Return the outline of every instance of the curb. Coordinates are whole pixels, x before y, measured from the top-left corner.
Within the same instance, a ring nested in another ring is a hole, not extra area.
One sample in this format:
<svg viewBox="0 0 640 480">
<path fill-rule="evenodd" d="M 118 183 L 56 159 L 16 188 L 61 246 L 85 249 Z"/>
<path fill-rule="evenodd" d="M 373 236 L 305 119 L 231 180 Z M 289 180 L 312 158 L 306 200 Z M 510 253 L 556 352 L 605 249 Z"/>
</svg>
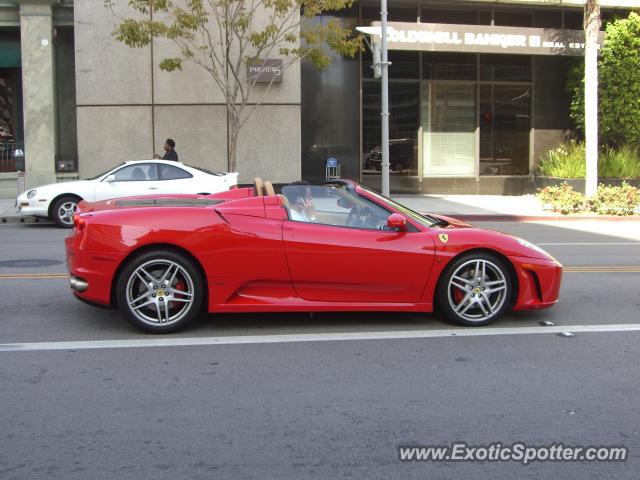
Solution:
<svg viewBox="0 0 640 480">
<path fill-rule="evenodd" d="M 2 216 L 0 219 L 0 225 L 7 224 L 52 224 L 53 222 L 47 219 L 41 218 L 31 217 L 9 216 Z"/>
</svg>

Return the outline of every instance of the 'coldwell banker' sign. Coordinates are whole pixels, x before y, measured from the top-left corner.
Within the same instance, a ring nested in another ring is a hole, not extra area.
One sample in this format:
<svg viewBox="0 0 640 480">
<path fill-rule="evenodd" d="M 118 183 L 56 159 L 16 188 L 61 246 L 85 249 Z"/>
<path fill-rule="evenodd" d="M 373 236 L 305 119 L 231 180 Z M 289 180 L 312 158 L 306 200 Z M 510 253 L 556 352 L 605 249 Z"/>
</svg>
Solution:
<svg viewBox="0 0 640 480">
<path fill-rule="evenodd" d="M 271 59 L 265 59 L 263 60 L 257 60 L 247 65 L 247 76 L 249 80 L 253 80 L 257 83 L 282 83 L 283 64 L 283 60 Z"/>
<path fill-rule="evenodd" d="M 484 53 L 509 53 L 551 55 L 570 55 L 577 56 L 584 55 L 584 32 L 580 30 L 569 30 L 532 28 L 421 23 L 389 22 L 387 36 L 389 50 L 416 50 Z M 373 26 L 379 26 L 381 22 L 374 22 Z M 603 37 L 602 32 L 600 42 Z"/>
</svg>

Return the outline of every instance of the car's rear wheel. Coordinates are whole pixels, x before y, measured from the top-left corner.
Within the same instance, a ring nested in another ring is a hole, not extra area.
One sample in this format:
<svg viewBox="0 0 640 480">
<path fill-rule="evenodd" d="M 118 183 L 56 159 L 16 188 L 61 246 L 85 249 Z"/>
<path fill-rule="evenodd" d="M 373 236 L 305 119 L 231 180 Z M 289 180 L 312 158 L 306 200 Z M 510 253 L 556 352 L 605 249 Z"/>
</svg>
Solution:
<svg viewBox="0 0 640 480">
<path fill-rule="evenodd" d="M 510 306 L 510 301 L 513 289 L 511 274 L 509 268 L 503 260 L 493 255 L 484 253 L 473 253 L 461 257 L 453 261 L 443 273 L 438 289 L 438 304 L 442 313 L 450 320 L 461 325 L 476 326 L 485 325 L 500 317 Z"/>
<path fill-rule="evenodd" d="M 181 329 L 195 318 L 201 310 L 205 294 L 204 283 L 201 273 L 192 260 L 179 253 L 163 250 L 145 252 L 130 260 L 118 277 L 117 293 L 117 301 L 120 309 L 131 324 L 145 331 L 153 333 L 169 333 Z"/>
<path fill-rule="evenodd" d="M 63 196 L 54 203 L 52 210 L 52 218 L 58 226 L 66 228 L 73 228 L 73 216 L 80 200 L 76 197 L 72 196 Z"/>
</svg>

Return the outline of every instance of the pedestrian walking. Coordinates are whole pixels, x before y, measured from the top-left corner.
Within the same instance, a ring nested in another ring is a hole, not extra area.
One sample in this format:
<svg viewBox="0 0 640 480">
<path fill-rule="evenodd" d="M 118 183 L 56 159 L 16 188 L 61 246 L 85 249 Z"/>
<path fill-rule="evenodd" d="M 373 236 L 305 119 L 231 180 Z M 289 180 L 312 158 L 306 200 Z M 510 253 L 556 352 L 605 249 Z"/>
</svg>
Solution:
<svg viewBox="0 0 640 480">
<path fill-rule="evenodd" d="M 178 161 L 178 155 L 176 151 L 175 150 L 175 145 L 176 145 L 174 140 L 170 138 L 168 138 L 165 142 L 164 148 L 165 152 L 164 156 L 162 158 L 163 160 L 167 160 Z"/>
</svg>

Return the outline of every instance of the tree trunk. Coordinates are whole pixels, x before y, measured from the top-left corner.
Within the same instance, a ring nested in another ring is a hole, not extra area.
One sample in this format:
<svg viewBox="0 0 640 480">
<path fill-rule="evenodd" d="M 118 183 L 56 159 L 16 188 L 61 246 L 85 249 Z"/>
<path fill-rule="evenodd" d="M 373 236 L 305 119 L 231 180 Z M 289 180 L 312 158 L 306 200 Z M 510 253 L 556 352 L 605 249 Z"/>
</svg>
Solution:
<svg viewBox="0 0 640 480">
<path fill-rule="evenodd" d="M 239 120 L 234 112 L 229 112 L 228 126 L 228 171 L 233 172 L 237 171 L 237 146 L 239 130 Z"/>
<path fill-rule="evenodd" d="M 586 170 L 585 193 L 588 198 L 596 194 L 598 178 L 598 67 L 598 52 L 597 45 L 600 26 L 600 9 L 599 0 L 587 0 L 585 5 L 584 16 L 585 46 L 585 138 L 586 160 Z"/>
</svg>

